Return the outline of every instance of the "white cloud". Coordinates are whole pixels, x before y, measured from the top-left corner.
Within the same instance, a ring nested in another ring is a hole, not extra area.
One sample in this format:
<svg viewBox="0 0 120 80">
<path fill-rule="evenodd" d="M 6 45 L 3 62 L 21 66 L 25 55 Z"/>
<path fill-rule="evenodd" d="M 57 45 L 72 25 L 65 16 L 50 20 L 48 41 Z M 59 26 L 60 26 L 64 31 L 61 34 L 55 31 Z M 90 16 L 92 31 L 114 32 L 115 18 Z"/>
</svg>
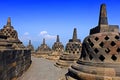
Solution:
<svg viewBox="0 0 120 80">
<path fill-rule="evenodd" d="M 29 32 L 25 32 L 24 34 L 25 36 L 29 35 Z"/>
<path fill-rule="evenodd" d="M 48 32 L 46 31 L 41 31 L 39 35 L 46 39 L 56 39 L 56 36 L 48 34 Z"/>
<path fill-rule="evenodd" d="M 32 35 L 28 32 L 23 33 L 20 37 L 19 37 L 21 41 L 26 42 L 30 41 L 28 40 L 34 41 L 38 41 L 42 38 L 45 38 L 47 40 L 55 40 L 56 39 L 56 35 L 52 35 L 50 34 L 46 31 L 41 31 L 38 36 L 36 34 Z M 36 35 L 36 36 L 35 37 L 35 35 Z"/>
<path fill-rule="evenodd" d="M 47 39 L 55 39 L 57 37 L 52 35 L 46 34 L 48 35 L 43 36 Z"/>
<path fill-rule="evenodd" d="M 42 31 L 41 30 L 40 35 L 46 35 L 47 33 L 47 31 Z"/>
</svg>

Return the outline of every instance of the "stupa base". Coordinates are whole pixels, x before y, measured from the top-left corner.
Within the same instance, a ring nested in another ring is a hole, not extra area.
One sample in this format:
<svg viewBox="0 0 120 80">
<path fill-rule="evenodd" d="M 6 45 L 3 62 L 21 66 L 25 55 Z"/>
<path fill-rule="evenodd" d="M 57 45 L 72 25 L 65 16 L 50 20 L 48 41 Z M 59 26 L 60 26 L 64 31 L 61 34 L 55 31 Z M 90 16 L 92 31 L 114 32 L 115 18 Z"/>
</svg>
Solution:
<svg viewBox="0 0 120 80">
<path fill-rule="evenodd" d="M 73 65 L 68 69 L 68 73 L 66 75 L 66 80 L 77 80 L 75 79 L 80 80 L 120 80 L 120 70 L 119 72 L 120 68 L 120 63 L 101 63 L 103 62 L 99 63 L 85 62 L 79 61 L 79 63 L 75 65 Z"/>
</svg>

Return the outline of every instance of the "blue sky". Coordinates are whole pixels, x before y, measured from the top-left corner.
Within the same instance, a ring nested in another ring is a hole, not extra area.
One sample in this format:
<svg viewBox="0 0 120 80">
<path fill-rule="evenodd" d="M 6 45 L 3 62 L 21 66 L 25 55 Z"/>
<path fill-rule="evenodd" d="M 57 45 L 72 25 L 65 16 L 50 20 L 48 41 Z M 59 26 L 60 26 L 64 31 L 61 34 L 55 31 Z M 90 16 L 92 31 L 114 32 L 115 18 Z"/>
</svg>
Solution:
<svg viewBox="0 0 120 80">
<path fill-rule="evenodd" d="M 109 24 L 115 24 L 120 25 L 120 1 L 118 0 L 0 0 L 0 28 L 4 28 L 3 27 L 6 23 L 8 17 L 11 17 L 12 22 L 12 26 L 13 24 L 15 30 L 17 30 L 19 37 L 19 38 L 26 46 L 28 43 L 28 39 L 32 40 L 32 44 L 36 47 L 40 45 L 42 43 L 42 39 L 45 38 L 46 38 L 46 43 L 50 46 L 56 41 L 55 36 L 58 35 L 60 36 L 60 41 L 65 45 L 72 36 L 74 27 L 75 28 L 77 28 L 77 30 L 78 38 L 82 40 L 83 41 L 86 36 L 89 35 L 89 30 L 94 27 L 97 26 L 98 22 L 99 14 L 100 4 L 105 3 L 107 7 L 107 12 L 108 20 Z"/>
</svg>

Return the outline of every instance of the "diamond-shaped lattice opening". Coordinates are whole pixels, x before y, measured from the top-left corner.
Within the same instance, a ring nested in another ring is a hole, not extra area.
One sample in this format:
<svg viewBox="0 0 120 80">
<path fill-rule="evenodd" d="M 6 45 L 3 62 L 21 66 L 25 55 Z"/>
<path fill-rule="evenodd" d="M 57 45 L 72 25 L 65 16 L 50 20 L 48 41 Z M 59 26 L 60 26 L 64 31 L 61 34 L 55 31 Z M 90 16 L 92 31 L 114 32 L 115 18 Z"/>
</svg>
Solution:
<svg viewBox="0 0 120 80">
<path fill-rule="evenodd" d="M 108 40 L 109 40 L 109 37 L 107 36 L 103 39 Z"/>
<path fill-rule="evenodd" d="M 111 43 L 111 46 L 115 46 L 116 44 L 113 40 Z"/>
<path fill-rule="evenodd" d="M 100 55 L 99 58 L 101 61 L 104 61 L 105 57 L 102 55 Z"/>
<path fill-rule="evenodd" d="M 93 47 L 95 45 L 91 42 L 90 41 L 90 46 Z"/>
<path fill-rule="evenodd" d="M 119 40 L 117 39 L 120 39 L 120 38 L 117 34 L 115 37 L 115 39 Z"/>
<path fill-rule="evenodd" d="M 9 31 L 7 28 L 6 31 Z"/>
<path fill-rule="evenodd" d="M 110 51 L 110 49 L 108 48 L 104 51 L 107 53 L 111 52 Z"/>
<path fill-rule="evenodd" d="M 99 51 L 96 47 L 94 50 L 96 54 L 99 52 Z"/>
<path fill-rule="evenodd" d="M 116 61 L 117 59 L 118 58 L 114 55 L 112 55 L 111 58 L 112 60 Z"/>
<path fill-rule="evenodd" d="M 102 41 L 99 45 L 101 46 L 99 47 L 103 47 L 104 45 L 104 43 Z"/>
<path fill-rule="evenodd" d="M 88 37 L 88 41 L 90 44 L 91 41 Z"/>
<path fill-rule="evenodd" d="M 75 54 L 74 50 L 73 53 L 74 54 Z"/>
<path fill-rule="evenodd" d="M 89 55 L 90 60 L 92 60 L 93 59 L 92 55 Z"/>
<path fill-rule="evenodd" d="M 95 40 L 98 41 L 99 39 L 100 38 L 96 37 Z"/>
<path fill-rule="evenodd" d="M 120 52 L 120 47 L 118 47 L 117 50 L 117 52 Z"/>
</svg>

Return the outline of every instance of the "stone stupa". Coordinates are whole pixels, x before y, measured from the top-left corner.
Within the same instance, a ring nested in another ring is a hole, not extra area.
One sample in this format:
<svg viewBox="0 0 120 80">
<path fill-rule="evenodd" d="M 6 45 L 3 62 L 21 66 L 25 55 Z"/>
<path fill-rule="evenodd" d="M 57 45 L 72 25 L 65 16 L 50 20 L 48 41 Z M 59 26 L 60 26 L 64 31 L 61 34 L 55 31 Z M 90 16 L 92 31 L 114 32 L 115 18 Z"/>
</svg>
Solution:
<svg viewBox="0 0 120 80">
<path fill-rule="evenodd" d="M 0 61 L 1 59 L 0 66 L 0 80 L 17 80 L 18 76 L 19 77 L 30 67 L 31 63 L 31 53 L 29 49 L 27 48 L 25 48 L 25 47 L 22 43 L 18 38 L 18 35 L 16 29 L 15 31 L 12 25 L 11 27 L 11 21 L 10 16 L 7 21 L 7 24 L 1 29 L 0 30 Z"/>
<path fill-rule="evenodd" d="M 120 80 L 120 40 L 119 29 L 118 25 L 108 25 L 107 14 L 106 9 L 106 5 L 104 4 L 102 4 L 100 10 L 99 22 L 97 27 L 91 29 L 90 31 L 90 35 L 85 38 L 82 45 L 82 52 L 80 57 L 76 64 L 71 66 L 68 70 L 68 73 L 66 75 L 66 79 L 64 80 Z"/>
<path fill-rule="evenodd" d="M 60 42 L 59 35 L 57 35 L 57 38 L 55 43 L 53 44 L 52 49 L 54 51 L 59 52 L 63 52 L 64 51 L 64 47 L 62 43 Z"/>
<path fill-rule="evenodd" d="M 38 48 L 36 51 L 37 58 L 38 57 L 40 57 L 47 58 L 49 54 L 51 54 L 52 51 L 50 47 L 49 48 L 45 42 L 45 38 L 44 37 L 43 42 Z"/>
<path fill-rule="evenodd" d="M 56 41 L 53 45 L 52 48 L 52 52 L 49 56 L 48 59 L 53 60 L 58 60 L 60 56 L 64 53 L 64 47 L 62 43 L 60 42 L 59 35 L 57 35 Z"/>
<path fill-rule="evenodd" d="M 22 43 L 18 38 L 18 34 L 16 30 L 14 30 L 14 28 L 11 24 L 11 19 L 12 18 L 8 17 L 7 24 L 0 30 L 6 37 L 7 35 L 7 40 L 11 43 L 12 43 L 14 48 L 18 49 L 22 48 L 26 48 L 25 47 Z"/>
<path fill-rule="evenodd" d="M 34 48 L 33 44 L 32 46 L 31 40 L 29 40 L 29 44 L 27 45 L 28 46 L 26 47 L 30 49 L 32 54 L 35 53 Z"/>
<path fill-rule="evenodd" d="M 55 66 L 60 67 L 68 67 L 72 64 L 73 64 L 79 59 L 81 52 L 81 50 L 82 46 L 80 45 L 82 45 L 80 39 L 77 39 L 77 30 L 75 27 L 73 33 L 73 38 L 69 40 L 70 41 L 66 44 L 65 53 L 64 54 L 60 56 L 59 60 L 56 62 Z"/>
</svg>

